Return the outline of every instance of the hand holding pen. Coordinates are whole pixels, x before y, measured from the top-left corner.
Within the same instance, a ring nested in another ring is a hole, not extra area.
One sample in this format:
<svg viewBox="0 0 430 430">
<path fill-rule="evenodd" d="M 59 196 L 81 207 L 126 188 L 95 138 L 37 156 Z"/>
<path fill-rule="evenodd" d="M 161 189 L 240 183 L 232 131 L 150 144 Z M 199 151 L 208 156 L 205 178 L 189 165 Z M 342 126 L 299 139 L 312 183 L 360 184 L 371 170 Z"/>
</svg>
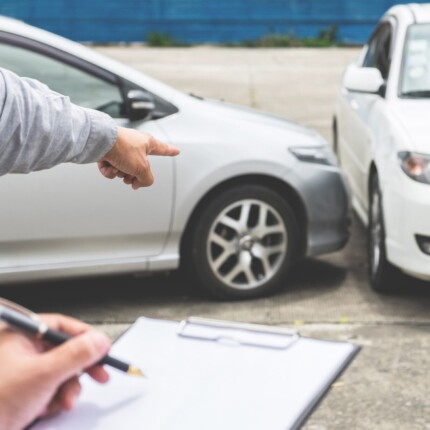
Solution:
<svg viewBox="0 0 430 430">
<path fill-rule="evenodd" d="M 52 329 L 66 333 L 73 337 L 59 346 L 52 348 L 46 342 L 33 336 L 26 336 L 16 331 L 8 329 L 6 325 L 1 324 L 0 333 L 0 429 L 6 429 L 11 430 L 24 428 L 37 418 L 43 416 L 52 415 L 62 410 L 68 410 L 72 409 L 80 392 L 80 383 L 77 375 L 82 372 L 86 372 L 95 380 L 100 383 L 108 382 L 109 377 L 106 371 L 98 363 L 105 357 L 111 346 L 109 339 L 103 334 L 78 320 L 60 315 L 39 315 L 40 320 Z"/>
</svg>

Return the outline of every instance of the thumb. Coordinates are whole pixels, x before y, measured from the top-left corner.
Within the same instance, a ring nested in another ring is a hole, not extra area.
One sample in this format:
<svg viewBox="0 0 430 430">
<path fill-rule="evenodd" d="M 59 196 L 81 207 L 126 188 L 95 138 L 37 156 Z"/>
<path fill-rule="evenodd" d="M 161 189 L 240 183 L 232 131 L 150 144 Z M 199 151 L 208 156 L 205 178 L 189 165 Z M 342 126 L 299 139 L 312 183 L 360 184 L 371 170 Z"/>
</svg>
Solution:
<svg viewBox="0 0 430 430">
<path fill-rule="evenodd" d="M 43 354 L 44 365 L 49 372 L 49 374 L 55 382 L 60 384 L 101 360 L 107 353 L 110 348 L 111 344 L 107 336 L 102 333 L 95 330 L 90 330 L 82 334 L 74 337 L 57 347 Z"/>
</svg>

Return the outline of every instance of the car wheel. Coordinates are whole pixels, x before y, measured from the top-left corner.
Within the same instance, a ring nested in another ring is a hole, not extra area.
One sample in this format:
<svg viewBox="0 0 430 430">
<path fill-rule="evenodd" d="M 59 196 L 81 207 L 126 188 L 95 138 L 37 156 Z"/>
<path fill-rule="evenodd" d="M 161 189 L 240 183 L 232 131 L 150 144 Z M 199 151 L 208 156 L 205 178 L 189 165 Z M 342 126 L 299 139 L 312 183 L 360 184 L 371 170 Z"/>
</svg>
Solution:
<svg viewBox="0 0 430 430">
<path fill-rule="evenodd" d="M 386 255 L 384 218 L 382 204 L 382 195 L 379 184 L 378 176 L 375 174 L 371 181 L 369 197 L 369 212 L 368 241 L 368 255 L 369 277 L 370 284 L 373 290 L 382 293 L 387 293 L 393 290 L 396 286 L 396 282 L 398 279 L 399 271 L 388 262 Z"/>
<path fill-rule="evenodd" d="M 213 198 L 200 215 L 192 235 L 188 252 L 189 268 L 196 273 L 199 283 L 206 287 L 210 292 L 221 298 L 247 298 L 256 297 L 271 292 L 281 285 L 285 279 L 292 261 L 296 258 L 297 226 L 293 211 L 286 201 L 276 192 L 266 187 L 257 185 L 241 185 L 225 191 Z"/>
</svg>

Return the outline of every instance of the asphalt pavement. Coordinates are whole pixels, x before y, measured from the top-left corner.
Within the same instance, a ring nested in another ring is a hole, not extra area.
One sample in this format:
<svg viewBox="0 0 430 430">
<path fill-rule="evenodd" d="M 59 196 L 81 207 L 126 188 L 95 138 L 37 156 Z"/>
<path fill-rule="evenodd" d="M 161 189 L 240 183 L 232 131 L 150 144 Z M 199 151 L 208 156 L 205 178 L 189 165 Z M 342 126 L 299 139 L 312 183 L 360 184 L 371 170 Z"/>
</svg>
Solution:
<svg viewBox="0 0 430 430">
<path fill-rule="evenodd" d="M 81 318 L 104 329 L 113 339 L 122 333 L 139 315 L 178 320 L 192 315 L 293 327 L 297 328 L 302 335 L 333 339 L 348 340 L 362 346 L 362 350 L 352 364 L 338 380 L 304 426 L 306 430 L 340 430 L 348 429 L 407 430 L 430 429 L 429 364 L 427 349 L 430 345 L 430 285 L 405 277 L 398 291 L 385 297 L 372 292 L 367 284 L 366 231 L 354 216 L 351 239 L 344 250 L 322 257 L 304 260 L 296 268 L 282 290 L 273 296 L 249 301 L 223 302 L 212 299 L 196 285 L 192 285 L 178 272 L 140 277 L 126 276 L 7 286 L 1 287 L 0 295 L 16 301 L 37 311 L 61 312 Z M 353 48 L 307 49 L 251 49 L 200 47 L 194 48 L 157 49 L 136 47 L 103 47 L 98 50 L 184 91 L 246 105 L 285 116 L 315 129 L 329 140 L 333 108 L 343 68 L 357 56 L 359 51 Z"/>
</svg>

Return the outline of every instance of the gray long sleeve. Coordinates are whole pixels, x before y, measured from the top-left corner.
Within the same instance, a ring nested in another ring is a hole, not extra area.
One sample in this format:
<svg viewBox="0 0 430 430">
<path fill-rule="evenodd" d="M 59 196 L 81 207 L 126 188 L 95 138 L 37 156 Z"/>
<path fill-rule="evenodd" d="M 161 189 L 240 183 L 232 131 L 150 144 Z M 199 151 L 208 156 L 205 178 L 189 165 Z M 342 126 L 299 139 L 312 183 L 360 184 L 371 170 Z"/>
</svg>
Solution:
<svg viewBox="0 0 430 430">
<path fill-rule="evenodd" d="M 116 124 L 112 118 L 101 112 L 77 106 L 71 103 L 69 98 L 52 91 L 42 83 L 28 78 L 21 78 L 9 71 L 0 68 L 0 176 L 9 173 L 25 173 L 49 168 L 64 162 L 70 162 L 82 164 L 96 161 L 104 156 L 112 147 L 116 140 L 118 130 Z"/>
</svg>

